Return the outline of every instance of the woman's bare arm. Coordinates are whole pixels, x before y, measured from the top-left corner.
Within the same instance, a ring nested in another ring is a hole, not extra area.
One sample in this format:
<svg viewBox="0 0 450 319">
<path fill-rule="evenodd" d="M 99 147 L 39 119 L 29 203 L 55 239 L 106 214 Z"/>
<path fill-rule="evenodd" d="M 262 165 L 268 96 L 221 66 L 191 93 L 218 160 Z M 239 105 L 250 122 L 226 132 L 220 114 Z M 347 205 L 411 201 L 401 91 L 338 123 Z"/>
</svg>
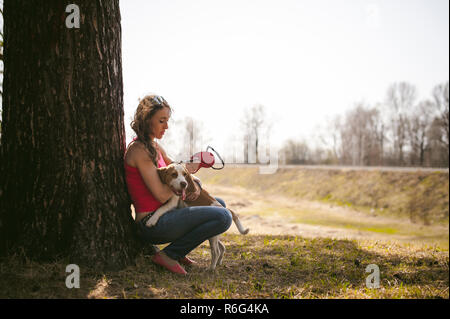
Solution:
<svg viewBox="0 0 450 319">
<path fill-rule="evenodd" d="M 164 160 L 166 164 L 166 165 L 170 165 L 173 161 L 167 154 L 161 145 L 157 144 L 158 149 L 159 149 Z"/>
<path fill-rule="evenodd" d="M 141 147 L 137 147 L 134 151 L 134 162 L 140 173 L 147 187 L 153 195 L 158 202 L 164 203 L 174 195 L 170 188 L 166 185 L 162 183 L 158 174 L 157 169 L 153 162 L 149 158 L 148 153 Z"/>
</svg>

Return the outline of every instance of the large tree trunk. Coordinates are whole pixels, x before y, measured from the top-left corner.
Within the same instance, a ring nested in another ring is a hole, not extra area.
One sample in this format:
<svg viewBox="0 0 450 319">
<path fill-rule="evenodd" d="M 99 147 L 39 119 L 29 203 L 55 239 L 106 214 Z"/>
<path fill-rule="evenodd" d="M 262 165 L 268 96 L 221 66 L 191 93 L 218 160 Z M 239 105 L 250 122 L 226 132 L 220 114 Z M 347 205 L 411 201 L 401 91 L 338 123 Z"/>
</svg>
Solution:
<svg viewBox="0 0 450 319">
<path fill-rule="evenodd" d="M 80 10 L 80 28 L 66 28 L 66 7 L 70 2 L 54 0 L 4 0 L 4 85 L 2 133 L 1 137 L 0 242 L 3 250 L 22 250 L 29 258 L 46 260 L 68 255 L 70 263 L 85 264 L 108 269 L 118 269 L 128 264 L 134 259 L 137 249 L 123 169 L 123 157 L 125 146 L 121 52 L 121 34 L 119 0 L 75 1 Z"/>
</svg>

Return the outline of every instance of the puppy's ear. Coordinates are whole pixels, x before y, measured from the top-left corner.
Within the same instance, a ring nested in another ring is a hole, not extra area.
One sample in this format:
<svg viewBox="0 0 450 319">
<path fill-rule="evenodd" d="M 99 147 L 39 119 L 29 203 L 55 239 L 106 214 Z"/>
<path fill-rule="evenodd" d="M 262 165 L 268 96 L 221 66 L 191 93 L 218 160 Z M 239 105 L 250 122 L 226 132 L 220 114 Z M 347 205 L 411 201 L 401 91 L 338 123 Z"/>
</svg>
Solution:
<svg viewBox="0 0 450 319">
<path fill-rule="evenodd" d="M 167 167 L 160 167 L 162 168 L 157 168 L 157 171 L 161 181 L 163 182 L 161 183 L 166 183 L 166 178 L 168 170 Z"/>
<path fill-rule="evenodd" d="M 186 168 L 185 169 L 186 173 L 187 173 L 185 177 L 188 184 L 186 191 L 189 193 L 192 193 L 196 191 L 196 186 L 195 188 L 194 182 L 192 178 L 190 173 L 188 172 Z"/>
</svg>

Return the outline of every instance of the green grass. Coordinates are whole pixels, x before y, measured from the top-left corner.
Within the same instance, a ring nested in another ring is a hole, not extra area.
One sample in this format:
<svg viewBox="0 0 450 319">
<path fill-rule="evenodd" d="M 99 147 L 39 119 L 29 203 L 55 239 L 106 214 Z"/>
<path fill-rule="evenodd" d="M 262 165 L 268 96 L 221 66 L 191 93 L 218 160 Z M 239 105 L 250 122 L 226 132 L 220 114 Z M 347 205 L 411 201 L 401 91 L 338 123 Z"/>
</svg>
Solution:
<svg viewBox="0 0 450 319">
<path fill-rule="evenodd" d="M 368 231 L 385 234 L 389 234 L 392 235 L 398 233 L 398 230 L 396 229 L 391 228 L 387 227 L 378 227 L 380 228 L 374 227 L 368 227 L 366 228 L 360 228 L 363 230 Z"/>
<path fill-rule="evenodd" d="M 11 257 L 0 262 L 0 298 L 203 298 L 388 298 L 449 298 L 449 251 L 435 246 L 415 246 L 367 241 L 361 242 L 345 240 L 333 240 L 325 238 L 309 239 L 293 236 L 259 236 L 226 234 L 221 238 L 227 248 L 224 262 L 213 274 L 207 270 L 210 260 L 209 245 L 203 244 L 191 253 L 190 257 L 198 261 L 199 265 L 188 268 L 188 276 L 184 277 L 171 273 L 152 263 L 149 256 L 143 254 L 136 260 L 136 264 L 121 271 L 101 273 L 89 268 L 80 267 L 81 275 L 81 289 L 69 289 L 65 287 L 65 268 L 67 261 L 44 264 L 40 264 Z M 365 270 L 368 264 L 377 264 L 380 270 L 380 289 L 366 288 L 365 280 L 368 274 Z"/>
</svg>

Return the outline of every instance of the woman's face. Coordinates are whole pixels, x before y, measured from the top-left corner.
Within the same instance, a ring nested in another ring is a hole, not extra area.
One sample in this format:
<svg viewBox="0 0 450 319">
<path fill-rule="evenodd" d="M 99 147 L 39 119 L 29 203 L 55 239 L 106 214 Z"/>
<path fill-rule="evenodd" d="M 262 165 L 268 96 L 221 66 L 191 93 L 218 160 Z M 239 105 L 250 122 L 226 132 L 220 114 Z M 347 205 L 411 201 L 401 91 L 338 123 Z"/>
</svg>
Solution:
<svg viewBox="0 0 450 319">
<path fill-rule="evenodd" d="M 154 138 L 161 139 L 168 128 L 168 121 L 170 117 L 170 109 L 167 107 L 162 108 L 162 109 L 157 111 L 150 120 L 151 130 L 152 131 L 151 136 L 152 141 Z"/>
</svg>

